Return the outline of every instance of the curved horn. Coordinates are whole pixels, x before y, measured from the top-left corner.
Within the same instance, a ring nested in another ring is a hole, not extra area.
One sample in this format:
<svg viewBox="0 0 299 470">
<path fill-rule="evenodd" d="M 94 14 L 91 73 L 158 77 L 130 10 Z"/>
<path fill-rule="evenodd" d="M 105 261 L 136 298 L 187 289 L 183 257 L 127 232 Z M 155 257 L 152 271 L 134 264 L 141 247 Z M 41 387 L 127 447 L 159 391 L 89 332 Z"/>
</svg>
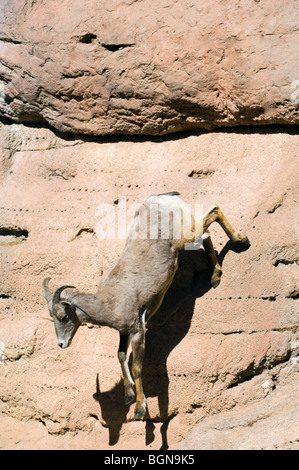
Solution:
<svg viewBox="0 0 299 470">
<path fill-rule="evenodd" d="M 43 290 L 42 294 L 48 303 L 52 300 L 52 295 L 49 289 L 48 285 L 51 278 L 49 277 L 48 277 L 43 280 L 42 285 Z"/>
<path fill-rule="evenodd" d="M 52 302 L 53 306 L 60 301 L 60 296 L 62 291 L 67 288 L 76 288 L 73 286 L 67 285 L 63 285 L 56 289 L 54 293 L 52 298 Z"/>
</svg>

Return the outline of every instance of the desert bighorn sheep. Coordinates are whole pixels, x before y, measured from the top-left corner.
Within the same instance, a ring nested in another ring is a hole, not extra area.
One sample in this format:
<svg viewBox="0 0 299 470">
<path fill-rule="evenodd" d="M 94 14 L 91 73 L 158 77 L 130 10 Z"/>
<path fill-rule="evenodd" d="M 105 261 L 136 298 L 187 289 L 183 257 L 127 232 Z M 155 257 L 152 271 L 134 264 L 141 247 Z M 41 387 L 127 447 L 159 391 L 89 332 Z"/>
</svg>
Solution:
<svg viewBox="0 0 299 470">
<path fill-rule="evenodd" d="M 194 219 L 189 206 L 180 199 L 177 192 L 148 197 L 136 212 L 123 253 L 114 266 L 101 280 L 96 294 L 87 294 L 66 290 L 61 297 L 62 291 L 75 287 L 66 285 L 58 287 L 52 295 L 48 286 L 50 278 L 43 279 L 43 295 L 47 301 L 49 312 L 54 321 L 58 345 L 62 348 L 68 347 L 80 324 L 87 322 L 98 325 L 111 327 L 119 331 L 120 339 L 118 354 L 123 376 L 126 405 L 134 401 L 136 393 L 135 419 L 141 419 L 146 413 L 146 399 L 143 392 L 141 376 L 145 345 L 146 322 L 157 312 L 172 281 L 178 265 L 178 251 L 184 249 L 185 243 L 193 243 L 201 238 L 211 269 L 211 285 L 215 288 L 220 283 L 221 271 L 208 230 L 209 225 L 215 221 L 219 223 L 232 242 L 245 246 L 249 244 L 248 238 L 237 233 L 226 219 L 218 206 L 214 205 L 199 219 Z M 133 356 L 132 371 L 132 379 L 127 360 L 127 350 L 131 342 Z"/>
</svg>

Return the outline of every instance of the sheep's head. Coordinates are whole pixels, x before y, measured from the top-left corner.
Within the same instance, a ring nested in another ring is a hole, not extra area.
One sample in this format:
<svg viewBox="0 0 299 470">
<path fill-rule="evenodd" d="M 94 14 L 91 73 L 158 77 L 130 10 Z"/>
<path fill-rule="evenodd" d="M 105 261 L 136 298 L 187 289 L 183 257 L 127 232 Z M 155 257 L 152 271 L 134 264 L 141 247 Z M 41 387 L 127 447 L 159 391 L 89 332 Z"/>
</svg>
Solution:
<svg viewBox="0 0 299 470">
<path fill-rule="evenodd" d="M 53 318 L 58 345 L 63 349 L 69 346 L 80 324 L 80 322 L 76 314 L 76 308 L 69 297 L 61 299 L 61 295 L 62 291 L 68 288 L 74 288 L 74 286 L 64 285 L 57 288 L 52 295 L 48 286 L 50 279 L 49 277 L 44 279 L 42 284 L 43 288 L 42 294 L 47 302 L 50 315 Z"/>
</svg>

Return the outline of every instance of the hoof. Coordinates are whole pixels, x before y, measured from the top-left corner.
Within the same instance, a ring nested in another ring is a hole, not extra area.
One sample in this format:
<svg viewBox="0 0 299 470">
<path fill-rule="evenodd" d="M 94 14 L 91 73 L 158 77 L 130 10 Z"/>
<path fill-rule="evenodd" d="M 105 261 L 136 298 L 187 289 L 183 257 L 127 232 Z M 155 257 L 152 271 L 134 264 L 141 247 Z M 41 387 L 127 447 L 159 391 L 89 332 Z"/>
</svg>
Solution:
<svg viewBox="0 0 299 470">
<path fill-rule="evenodd" d="M 211 285 L 214 289 L 217 288 L 220 283 L 221 279 L 219 278 L 217 279 L 211 279 Z"/>
<path fill-rule="evenodd" d="M 126 397 L 125 398 L 125 405 L 129 405 L 131 403 L 135 401 L 135 396 L 128 396 Z"/>
<path fill-rule="evenodd" d="M 136 403 L 134 415 L 134 419 L 136 420 L 140 420 L 141 419 L 145 416 L 147 409 L 147 405 L 145 400 L 143 403 L 137 402 Z"/>
<path fill-rule="evenodd" d="M 249 240 L 247 236 L 241 237 L 240 235 L 240 239 L 239 239 L 234 243 L 237 245 L 244 247 L 249 247 L 250 245 L 250 244 Z"/>
<path fill-rule="evenodd" d="M 220 284 L 222 273 L 222 271 L 220 267 L 216 267 L 211 277 L 211 281 L 210 282 L 212 287 L 215 288 Z"/>
<path fill-rule="evenodd" d="M 145 413 L 145 410 L 135 410 L 134 417 L 135 420 L 140 420 L 144 417 Z"/>
</svg>

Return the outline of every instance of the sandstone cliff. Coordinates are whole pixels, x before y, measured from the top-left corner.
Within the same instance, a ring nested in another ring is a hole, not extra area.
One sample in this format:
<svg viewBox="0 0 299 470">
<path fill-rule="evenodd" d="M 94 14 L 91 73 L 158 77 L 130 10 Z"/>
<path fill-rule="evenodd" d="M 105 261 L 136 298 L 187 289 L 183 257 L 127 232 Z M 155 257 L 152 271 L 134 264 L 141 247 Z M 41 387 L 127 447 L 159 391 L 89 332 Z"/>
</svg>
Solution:
<svg viewBox="0 0 299 470">
<path fill-rule="evenodd" d="M 175 447 L 193 425 L 207 416 L 260 400 L 262 410 L 264 398 L 277 393 L 285 383 L 293 382 L 298 374 L 298 267 L 297 166 L 298 136 L 283 129 L 269 129 L 264 133 L 255 130 L 207 133 L 170 140 L 95 142 L 62 139 L 49 130 L 14 124 L 0 128 L 2 156 L 0 249 L 1 253 L 0 328 L 3 353 L 0 369 L 1 442 L 3 447 L 80 448 L 146 448 Z M 184 252 L 175 282 L 154 322 L 161 323 L 172 311 L 173 317 L 161 328 L 150 327 L 147 334 L 144 370 L 144 385 L 149 405 L 148 422 L 133 422 L 133 409 L 124 405 L 123 389 L 117 355 L 118 333 L 106 328 L 81 327 L 68 350 L 61 350 L 57 347 L 54 329 L 41 294 L 41 280 L 49 274 L 54 287 L 66 282 L 91 292 L 95 290 L 100 274 L 111 266 L 123 248 L 124 240 L 97 240 L 95 229 L 99 221 L 97 207 L 105 201 L 117 209 L 120 197 L 126 198 L 128 221 L 131 204 L 141 202 L 148 194 L 174 190 L 180 191 L 183 199 L 194 206 L 202 203 L 203 211 L 216 201 L 237 229 L 248 235 L 252 246 L 245 252 L 235 251 L 220 228 L 213 226 L 211 231 L 223 268 L 222 282 L 216 290 L 210 289 L 205 258 L 201 252 Z"/>
<path fill-rule="evenodd" d="M 298 448 L 299 439 L 297 406 L 299 337 L 298 330 L 298 125 L 298 59 L 296 55 L 299 13 L 295 2 L 231 1 L 188 2 L 188 8 L 178 1 L 90 0 L 59 1 L 2 0 L 0 8 L 0 178 L 0 448 L 23 449 L 183 449 Z M 147 331 L 144 367 L 144 389 L 149 401 L 146 421 L 133 421 L 133 407 L 125 406 L 121 373 L 117 358 L 118 332 L 86 325 L 79 330 L 70 348 L 60 351 L 41 291 L 41 279 L 50 275 L 52 288 L 67 282 L 89 292 L 95 291 L 99 277 L 115 262 L 126 242 L 115 235 L 105 240 L 97 238 L 100 204 L 109 204 L 117 218 L 121 205 L 129 222 L 137 205 L 150 194 L 174 190 L 193 208 L 205 210 L 217 202 L 234 227 L 249 237 L 252 246 L 244 251 L 236 250 L 219 227 L 212 225 L 211 233 L 223 270 L 222 283 L 214 290 L 210 288 L 205 255 L 202 250 L 181 253 L 179 270 L 159 312 Z M 183 129 L 194 132 L 172 134 Z"/>
<path fill-rule="evenodd" d="M 208 0 L 204 2 L 190 1 L 186 4 L 177 0 L 106 0 L 99 2 L 92 0 L 68 0 L 40 2 L 29 0 L 2 0 L 0 6 L 1 35 L 0 40 L 0 114 L 19 122 L 30 121 L 49 123 L 61 131 L 98 135 L 109 134 L 163 134 L 175 131 L 243 124 L 299 123 L 298 106 L 298 34 L 299 12 L 296 0 L 266 2 L 257 0 L 228 1 Z"/>
</svg>

